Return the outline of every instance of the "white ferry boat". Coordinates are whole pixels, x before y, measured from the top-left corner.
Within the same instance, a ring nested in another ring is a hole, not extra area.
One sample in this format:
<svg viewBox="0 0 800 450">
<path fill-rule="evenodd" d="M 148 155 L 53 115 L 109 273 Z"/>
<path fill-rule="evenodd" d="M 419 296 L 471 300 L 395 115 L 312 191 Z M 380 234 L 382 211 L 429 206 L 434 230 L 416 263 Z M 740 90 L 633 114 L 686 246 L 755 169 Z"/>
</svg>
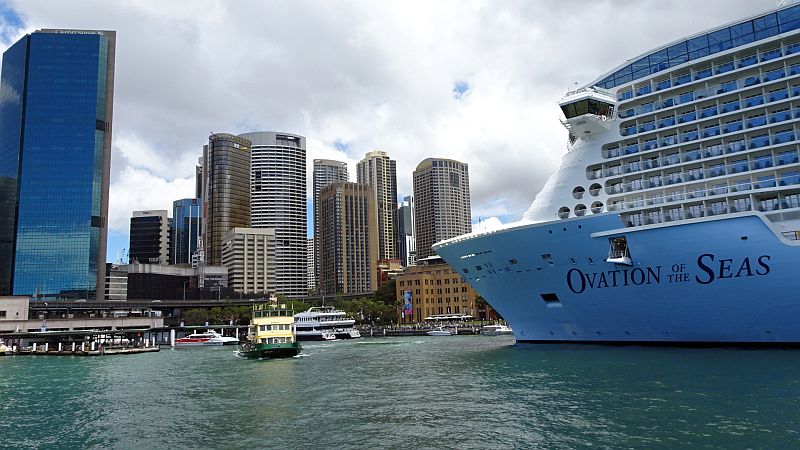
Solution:
<svg viewBox="0 0 800 450">
<path fill-rule="evenodd" d="M 690 345 L 748 344 L 800 344 L 800 303 L 795 294 L 799 291 L 800 225 L 800 5 L 791 4 L 672 42 L 633 58 L 585 86 L 567 94 L 560 103 L 569 137 L 568 151 L 520 221 L 492 231 L 476 232 L 434 244 L 434 249 L 470 283 L 510 324 L 518 341 L 549 342 L 664 343 Z"/>
<path fill-rule="evenodd" d="M 354 328 L 355 321 L 353 318 L 347 317 L 344 311 L 337 310 L 331 306 L 324 306 L 320 307 L 312 307 L 307 311 L 295 314 L 294 316 L 297 339 L 302 341 L 319 340 L 349 339 L 361 337 L 359 331 Z"/>
<path fill-rule="evenodd" d="M 234 337 L 224 336 L 213 330 L 209 330 L 204 333 L 194 333 L 182 338 L 175 339 L 175 347 L 213 346 L 226 345 L 237 345 L 240 340 Z"/>
<path fill-rule="evenodd" d="M 513 330 L 509 327 L 505 325 L 486 325 L 481 328 L 481 335 L 490 336 L 509 335 L 513 334 Z"/>
</svg>

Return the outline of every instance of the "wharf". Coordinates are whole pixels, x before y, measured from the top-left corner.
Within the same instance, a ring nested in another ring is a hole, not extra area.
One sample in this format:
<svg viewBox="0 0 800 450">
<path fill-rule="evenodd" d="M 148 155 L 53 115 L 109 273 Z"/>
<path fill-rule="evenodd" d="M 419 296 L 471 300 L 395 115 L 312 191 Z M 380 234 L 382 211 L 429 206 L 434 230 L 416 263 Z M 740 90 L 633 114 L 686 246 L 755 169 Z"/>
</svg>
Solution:
<svg viewBox="0 0 800 450">
<path fill-rule="evenodd" d="M 417 336 L 426 336 L 428 331 L 430 331 L 434 328 L 426 328 L 404 327 L 397 328 L 389 327 L 364 327 L 359 330 L 363 337 L 394 337 Z M 463 327 L 443 327 L 455 335 L 480 335 L 481 327 L 469 326 Z"/>
<path fill-rule="evenodd" d="M 29 347 L 18 349 L 15 352 L 11 350 L 4 352 L 0 352 L 0 356 L 93 356 L 116 355 L 120 355 L 148 353 L 161 351 L 157 345 L 153 347 L 112 347 L 93 350 L 82 350 L 78 349 L 74 350 L 68 349 L 59 351 L 57 350 L 48 350 L 40 349 L 34 350 Z"/>
</svg>

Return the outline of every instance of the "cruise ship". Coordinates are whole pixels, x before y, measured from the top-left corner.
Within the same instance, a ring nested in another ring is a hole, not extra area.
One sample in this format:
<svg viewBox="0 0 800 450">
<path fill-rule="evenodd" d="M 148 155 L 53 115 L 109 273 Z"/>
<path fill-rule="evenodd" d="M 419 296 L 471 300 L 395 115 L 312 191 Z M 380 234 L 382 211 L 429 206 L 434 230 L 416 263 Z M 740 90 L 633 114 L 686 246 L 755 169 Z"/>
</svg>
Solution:
<svg viewBox="0 0 800 450">
<path fill-rule="evenodd" d="M 520 221 L 491 231 L 476 232 L 434 244 L 434 250 L 444 258 L 507 320 L 519 342 L 659 343 L 684 345 L 800 344 L 800 240 L 800 163 L 798 157 L 800 129 L 800 5 L 788 5 L 672 42 L 632 59 L 564 97 L 559 103 L 569 135 L 569 146 L 556 173 L 552 174 Z"/>
</svg>

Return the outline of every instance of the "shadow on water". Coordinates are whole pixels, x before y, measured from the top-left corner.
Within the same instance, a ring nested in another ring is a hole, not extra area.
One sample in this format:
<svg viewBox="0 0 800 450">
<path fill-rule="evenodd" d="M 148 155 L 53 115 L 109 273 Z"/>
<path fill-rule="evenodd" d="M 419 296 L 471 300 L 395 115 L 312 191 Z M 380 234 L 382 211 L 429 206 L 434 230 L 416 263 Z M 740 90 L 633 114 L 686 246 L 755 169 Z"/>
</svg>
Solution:
<svg viewBox="0 0 800 450">
<path fill-rule="evenodd" d="M 42 446 L 122 448 L 207 447 L 246 448 L 279 447 L 296 448 L 318 447 L 505 448 L 604 446 L 609 447 L 795 447 L 800 437 L 800 350 L 699 349 L 517 344 L 509 337 L 456 336 L 446 337 L 417 336 L 303 344 L 305 357 L 259 361 L 236 357 L 231 348 L 164 350 L 156 354 L 105 358 L 31 357 L 0 358 L 0 445 L 31 448 Z"/>
</svg>

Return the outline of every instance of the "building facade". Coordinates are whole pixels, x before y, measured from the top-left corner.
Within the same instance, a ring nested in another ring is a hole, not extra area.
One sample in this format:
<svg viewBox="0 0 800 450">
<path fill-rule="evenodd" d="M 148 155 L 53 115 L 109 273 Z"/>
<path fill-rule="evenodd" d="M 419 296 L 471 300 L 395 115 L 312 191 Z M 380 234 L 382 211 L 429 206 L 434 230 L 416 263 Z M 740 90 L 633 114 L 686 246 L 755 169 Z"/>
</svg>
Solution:
<svg viewBox="0 0 800 450">
<path fill-rule="evenodd" d="M 105 301 L 127 301 L 127 273 L 124 269 L 124 266 L 120 266 L 112 263 L 106 263 L 105 292 Z"/>
<path fill-rule="evenodd" d="M 44 29 L 25 36 L 4 52 L 0 88 L 0 295 L 14 294 L 50 298 L 95 299 L 99 288 L 101 298 L 105 276 L 108 202 L 116 36 L 114 31 L 84 30 L 50 30 Z"/>
<path fill-rule="evenodd" d="M 240 137 L 252 142 L 251 153 L 251 171 L 248 178 L 251 186 L 251 228 L 274 228 L 276 241 L 275 254 L 276 280 L 275 293 L 294 298 L 306 296 L 307 290 L 307 219 L 306 141 L 304 137 L 286 133 L 263 132 L 241 134 Z"/>
<path fill-rule="evenodd" d="M 145 263 L 167 265 L 170 260 L 170 227 L 171 221 L 166 210 L 149 210 L 145 211 L 134 211 L 130 223 L 130 232 L 129 255 L 130 260 Z"/>
<path fill-rule="evenodd" d="M 171 237 L 171 258 L 170 260 L 172 264 L 192 264 L 192 256 L 196 254 L 201 231 L 202 203 L 202 199 L 198 198 L 188 198 L 179 200 L 173 201 L 173 213 Z"/>
<path fill-rule="evenodd" d="M 238 298 L 232 289 L 228 288 L 228 269 L 223 266 L 211 266 L 205 265 L 195 268 L 184 266 L 169 266 L 150 264 L 132 263 L 119 268 L 127 273 L 127 295 L 130 300 L 172 300 Z"/>
<path fill-rule="evenodd" d="M 308 238 L 307 243 L 307 288 L 310 293 L 316 290 L 316 282 L 317 278 L 316 271 L 317 266 L 316 259 L 315 238 Z"/>
<path fill-rule="evenodd" d="M 349 182 L 349 177 L 347 163 L 341 161 L 322 159 L 315 159 L 313 163 L 313 211 L 314 237 L 318 238 L 320 232 L 319 225 L 319 210 L 318 212 L 319 196 L 321 190 L 331 183 L 342 182 Z M 314 277 L 315 285 L 310 289 L 317 289 L 316 282 L 319 278 L 318 268 L 319 264 L 318 257 L 319 253 L 319 249 L 315 247 L 314 256 Z M 317 238 L 315 245 L 320 241 Z"/>
<path fill-rule="evenodd" d="M 268 294 L 274 292 L 276 283 L 275 250 L 275 230 L 267 228 L 234 228 L 225 235 L 222 251 L 222 263 L 228 270 L 228 286 L 232 288 L 237 292 L 245 294 Z"/>
<path fill-rule="evenodd" d="M 404 323 L 423 322 L 429 317 L 446 315 L 463 316 L 470 316 L 482 320 L 493 320 L 498 317 L 488 304 L 477 300 L 479 295 L 467 282 L 438 256 L 420 260 L 417 266 L 407 268 L 404 273 L 395 277 L 396 285 L 396 297 L 399 303 L 405 306 L 401 308 L 401 318 Z"/>
<path fill-rule="evenodd" d="M 398 237 L 397 241 L 398 251 L 398 257 L 404 267 L 415 265 L 416 257 L 416 240 L 414 222 L 414 204 L 412 196 L 405 196 L 398 209 L 397 218 L 397 231 Z"/>
<path fill-rule="evenodd" d="M 435 254 L 431 248 L 434 243 L 471 232 L 471 212 L 468 165 L 451 159 L 428 158 L 419 163 L 413 175 L 415 231 L 416 235 L 416 255 L 417 261 Z"/>
<path fill-rule="evenodd" d="M 390 159 L 386 152 L 374 151 L 366 154 L 364 158 L 357 164 L 357 182 L 370 185 L 373 191 L 379 240 L 379 259 L 397 259 L 396 232 L 397 210 L 397 194 L 396 161 Z"/>
<path fill-rule="evenodd" d="M 217 266 L 221 265 L 222 258 L 221 253 L 223 237 L 230 230 L 237 227 L 248 227 L 250 223 L 250 173 L 251 155 L 250 150 L 251 142 L 244 138 L 222 133 L 209 135 L 209 144 L 204 146 L 202 168 L 203 181 L 202 230 L 201 257 L 203 264 Z"/>
<path fill-rule="evenodd" d="M 346 182 L 329 184 L 320 193 L 319 208 L 321 223 L 319 248 L 321 253 L 319 270 L 320 276 L 319 284 L 322 295 L 365 293 L 369 293 L 377 290 L 377 279 L 378 241 L 373 193 L 370 185 Z"/>
</svg>

